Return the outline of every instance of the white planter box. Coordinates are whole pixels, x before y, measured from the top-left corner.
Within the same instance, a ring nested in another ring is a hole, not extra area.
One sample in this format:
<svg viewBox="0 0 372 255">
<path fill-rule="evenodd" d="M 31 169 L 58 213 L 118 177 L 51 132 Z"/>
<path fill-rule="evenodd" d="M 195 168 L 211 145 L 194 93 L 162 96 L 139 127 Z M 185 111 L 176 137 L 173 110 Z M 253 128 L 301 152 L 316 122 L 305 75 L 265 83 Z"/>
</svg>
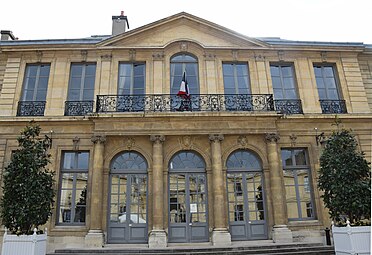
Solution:
<svg viewBox="0 0 372 255">
<path fill-rule="evenodd" d="M 371 226 L 361 226 L 351 227 L 349 224 L 345 227 L 338 227 L 332 226 L 332 230 L 333 234 L 334 244 L 336 255 L 350 254 L 355 255 L 371 255 L 371 249 L 370 245 L 371 239 Z"/>
<path fill-rule="evenodd" d="M 7 230 L 5 230 L 2 247 L 2 255 L 46 255 L 47 233 L 38 235 L 37 236 L 35 228 L 33 235 L 19 235 L 21 236 L 7 234 Z"/>
</svg>

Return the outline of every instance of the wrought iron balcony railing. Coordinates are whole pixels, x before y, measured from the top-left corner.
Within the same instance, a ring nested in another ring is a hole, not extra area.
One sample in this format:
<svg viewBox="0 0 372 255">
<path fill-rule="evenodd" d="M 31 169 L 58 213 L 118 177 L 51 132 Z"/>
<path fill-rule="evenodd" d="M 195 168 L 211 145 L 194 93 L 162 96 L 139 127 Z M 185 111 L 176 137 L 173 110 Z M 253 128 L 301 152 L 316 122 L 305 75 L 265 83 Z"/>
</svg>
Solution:
<svg viewBox="0 0 372 255">
<path fill-rule="evenodd" d="M 191 95 L 188 97 L 182 97 L 175 95 L 166 94 L 166 95 L 155 94 L 157 95 L 97 95 L 96 113 L 105 112 L 160 112 L 195 111 L 274 111 L 273 96 L 269 94 L 257 95 L 250 94 L 236 95 L 212 94 L 207 94 Z"/>
<path fill-rule="evenodd" d="M 321 110 L 322 108 L 322 113 L 329 114 L 342 114 L 347 113 L 346 105 L 345 100 L 320 100 Z"/>
<path fill-rule="evenodd" d="M 303 113 L 301 100 L 295 100 L 297 99 L 292 100 L 288 100 L 283 99 L 279 100 L 274 100 L 275 108 L 276 111 L 286 114 L 301 114 Z"/>
<path fill-rule="evenodd" d="M 46 101 L 19 101 L 18 103 L 17 116 L 44 116 Z"/>
<path fill-rule="evenodd" d="M 94 101 L 66 101 L 65 104 L 65 116 L 83 116 L 93 112 L 93 107 Z"/>
</svg>

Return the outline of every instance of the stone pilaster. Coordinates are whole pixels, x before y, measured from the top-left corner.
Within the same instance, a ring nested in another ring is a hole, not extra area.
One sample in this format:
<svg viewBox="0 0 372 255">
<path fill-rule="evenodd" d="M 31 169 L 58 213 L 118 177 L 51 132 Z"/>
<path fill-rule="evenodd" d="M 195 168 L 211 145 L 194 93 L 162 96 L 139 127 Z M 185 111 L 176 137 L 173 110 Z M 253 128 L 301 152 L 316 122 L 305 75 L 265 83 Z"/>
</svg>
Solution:
<svg viewBox="0 0 372 255">
<path fill-rule="evenodd" d="M 161 248 L 167 246 L 167 238 L 166 233 L 164 229 L 164 199 L 163 166 L 163 142 L 165 141 L 165 137 L 162 135 L 151 135 L 149 140 L 153 142 L 153 178 L 152 191 L 153 195 L 152 199 L 153 211 L 153 226 L 149 236 L 149 248 Z"/>
<path fill-rule="evenodd" d="M 293 242 L 293 238 L 292 233 L 288 228 L 286 224 L 287 218 L 285 211 L 285 198 L 283 194 L 282 180 L 281 175 L 280 158 L 278 152 L 277 143 L 280 138 L 278 134 L 274 133 L 269 133 L 271 134 L 266 134 L 267 149 L 268 155 L 268 159 L 270 170 L 270 185 L 273 205 L 272 205 L 274 217 L 274 224 L 272 232 L 272 238 L 275 243 L 284 243 Z"/>
<path fill-rule="evenodd" d="M 211 143 L 212 172 L 213 194 L 214 223 L 214 227 L 212 235 L 212 241 L 213 245 L 218 246 L 222 246 L 231 245 L 231 236 L 227 229 L 227 217 L 226 194 L 226 190 L 224 185 L 224 181 L 222 159 L 221 142 L 224 138 L 224 136 L 220 134 L 213 134 L 208 136 Z"/>
<path fill-rule="evenodd" d="M 94 144 L 92 177 L 92 181 L 90 208 L 90 227 L 88 232 L 85 238 L 85 245 L 88 247 L 102 247 L 104 243 L 104 237 L 102 229 L 102 221 L 103 187 L 103 172 L 104 148 L 106 140 L 105 136 L 95 135 L 90 139 Z"/>
</svg>

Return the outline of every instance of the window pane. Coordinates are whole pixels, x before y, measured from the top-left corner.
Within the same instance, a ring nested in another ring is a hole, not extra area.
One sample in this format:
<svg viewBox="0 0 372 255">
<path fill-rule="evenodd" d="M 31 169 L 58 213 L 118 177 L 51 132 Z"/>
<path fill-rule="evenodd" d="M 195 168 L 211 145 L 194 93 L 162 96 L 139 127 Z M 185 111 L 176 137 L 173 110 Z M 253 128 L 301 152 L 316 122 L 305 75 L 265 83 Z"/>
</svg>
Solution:
<svg viewBox="0 0 372 255">
<path fill-rule="evenodd" d="M 89 153 L 87 152 L 80 152 L 82 153 L 78 153 L 78 169 L 88 169 L 89 159 Z"/>
<path fill-rule="evenodd" d="M 282 89 L 283 85 L 282 87 L 281 78 L 279 77 L 272 77 L 273 88 L 276 89 L 274 88 L 278 88 Z"/>
<path fill-rule="evenodd" d="M 70 87 L 68 88 L 73 89 L 79 89 L 80 91 L 81 85 L 81 77 L 72 77 L 70 80 Z"/>
<path fill-rule="evenodd" d="M 296 165 L 307 165 L 306 159 L 305 152 L 304 150 L 294 150 L 295 157 L 296 163 Z"/>
<path fill-rule="evenodd" d="M 294 89 L 294 83 L 293 78 L 283 78 L 284 86 L 284 88 L 288 89 L 291 88 L 289 89 Z"/>
<path fill-rule="evenodd" d="M 294 173 L 293 170 L 283 170 L 284 180 L 284 184 L 287 185 L 295 185 Z"/>
<path fill-rule="evenodd" d="M 65 190 L 66 189 L 73 189 L 73 182 L 74 174 L 68 173 L 63 173 L 62 175 L 62 179 L 61 188 Z"/>
<path fill-rule="evenodd" d="M 88 76 L 95 76 L 96 69 L 96 65 L 94 64 L 87 64 L 86 66 L 85 75 Z"/>
<path fill-rule="evenodd" d="M 63 169 L 74 169 L 74 153 L 65 152 L 64 154 L 64 158 Z"/>
<path fill-rule="evenodd" d="M 296 202 L 291 202 L 287 203 L 288 218 L 300 218 L 299 214 L 298 213 L 298 207 Z"/>
<path fill-rule="evenodd" d="M 50 67 L 50 65 L 41 65 L 40 68 L 40 76 L 43 77 L 49 77 Z"/>
<path fill-rule="evenodd" d="M 231 64 L 223 64 L 223 75 L 225 76 L 227 75 L 232 76 L 233 74 L 233 65 Z"/>
<path fill-rule="evenodd" d="M 279 72 L 279 67 L 277 66 L 270 66 L 271 77 L 272 76 L 279 76 L 280 75 Z"/>
<path fill-rule="evenodd" d="M 325 66 L 327 67 L 323 67 L 324 76 L 327 77 L 334 77 L 333 68 L 334 67 L 329 67 Z"/>
<path fill-rule="evenodd" d="M 322 77 L 322 68 L 318 66 L 314 66 L 314 72 L 316 77 Z"/>
<path fill-rule="evenodd" d="M 95 77 L 91 76 L 90 77 L 86 77 L 84 83 L 84 89 L 94 89 Z"/>
<path fill-rule="evenodd" d="M 72 64 L 71 67 L 71 77 L 81 77 L 82 73 L 82 68 L 83 68 L 81 64 Z"/>
<path fill-rule="evenodd" d="M 44 88 L 44 90 L 38 90 L 36 96 L 36 101 L 45 101 L 47 92 Z"/>
<path fill-rule="evenodd" d="M 294 76 L 292 74 L 292 70 L 291 66 L 282 66 L 282 69 L 281 67 L 283 77 L 290 77 Z"/>
<path fill-rule="evenodd" d="M 291 166 L 293 165 L 292 158 L 292 154 L 290 150 L 282 150 L 281 156 L 282 154 L 282 160 L 283 166 Z"/>
</svg>

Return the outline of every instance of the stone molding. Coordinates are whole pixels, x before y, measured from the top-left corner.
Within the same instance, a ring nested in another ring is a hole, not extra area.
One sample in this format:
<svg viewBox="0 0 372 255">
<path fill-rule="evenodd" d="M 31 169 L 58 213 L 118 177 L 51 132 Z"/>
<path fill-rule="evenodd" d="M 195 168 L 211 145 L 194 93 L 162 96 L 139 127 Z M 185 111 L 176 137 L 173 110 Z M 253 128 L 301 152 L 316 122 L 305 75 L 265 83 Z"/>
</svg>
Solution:
<svg viewBox="0 0 372 255">
<path fill-rule="evenodd" d="M 81 50 L 81 53 L 82 61 L 85 62 L 87 61 L 88 51 L 86 50 Z"/>
<path fill-rule="evenodd" d="M 110 54 L 104 54 L 106 55 L 101 55 L 101 60 L 104 61 L 111 61 L 112 59 L 112 55 Z"/>
<path fill-rule="evenodd" d="M 136 140 L 135 142 L 135 138 L 129 137 L 125 138 L 124 139 L 124 144 L 128 150 L 131 150 L 135 144 Z"/>
<path fill-rule="evenodd" d="M 210 52 L 205 52 L 204 55 L 205 60 L 208 61 L 215 61 L 216 55 Z"/>
<path fill-rule="evenodd" d="M 152 56 L 153 58 L 153 60 L 159 61 L 163 61 L 165 56 L 164 52 L 153 52 Z"/>
<path fill-rule="evenodd" d="M 246 136 L 244 135 L 242 135 L 238 137 L 237 140 L 238 145 L 242 145 L 240 146 L 245 147 L 248 145 L 248 140 Z"/>
<path fill-rule="evenodd" d="M 187 135 L 185 136 L 184 136 L 178 139 L 179 141 L 179 143 L 182 149 L 191 149 L 193 147 L 193 143 L 194 141 L 193 137 L 192 137 L 188 135 Z"/>
<path fill-rule="evenodd" d="M 136 59 L 136 50 L 134 49 L 130 49 L 129 51 L 129 55 L 130 61 L 135 61 Z"/>
<path fill-rule="evenodd" d="M 150 135 L 150 141 L 154 142 L 155 143 L 163 143 L 165 140 L 165 136 L 163 135 Z"/>
<path fill-rule="evenodd" d="M 267 143 L 276 143 L 280 140 L 280 136 L 276 133 L 268 133 L 265 135 L 265 139 Z"/>
<path fill-rule="evenodd" d="M 224 140 L 224 135 L 222 134 L 210 134 L 209 136 L 209 140 L 212 142 L 220 142 Z"/>
<path fill-rule="evenodd" d="M 104 135 L 93 135 L 91 139 L 91 141 L 95 144 L 98 142 L 102 144 L 104 144 L 106 141 L 106 136 Z"/>
</svg>

